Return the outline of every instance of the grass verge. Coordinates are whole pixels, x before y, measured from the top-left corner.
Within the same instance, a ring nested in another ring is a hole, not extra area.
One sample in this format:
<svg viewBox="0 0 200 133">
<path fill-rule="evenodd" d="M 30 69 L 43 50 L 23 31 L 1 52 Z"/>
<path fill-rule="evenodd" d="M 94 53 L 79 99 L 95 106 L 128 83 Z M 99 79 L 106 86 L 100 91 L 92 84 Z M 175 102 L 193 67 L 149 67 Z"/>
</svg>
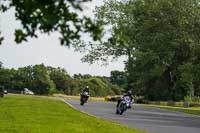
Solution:
<svg viewBox="0 0 200 133">
<path fill-rule="evenodd" d="M 145 106 L 149 106 L 158 107 L 158 108 L 170 110 L 174 111 L 181 112 L 194 115 L 199 115 L 200 117 L 200 107 L 188 107 L 190 108 L 179 107 L 165 106 L 155 105 L 151 105 L 147 104 L 149 105 L 143 104 Z"/>
<path fill-rule="evenodd" d="M 76 100 L 80 100 L 80 96 L 72 96 L 61 94 L 54 94 L 55 97 L 61 97 L 67 99 Z M 105 102 L 105 98 L 103 97 L 89 97 L 89 101 L 96 101 Z"/>
<path fill-rule="evenodd" d="M 73 109 L 64 103 L 54 98 L 43 97 L 35 96 L 13 95 L 9 95 L 4 98 L 0 98 L 0 132 L 5 133 L 124 133 L 122 132 L 131 133 L 142 133 L 142 131 L 137 130 L 128 128 L 105 120 L 98 119 L 94 117 L 89 116 L 82 113 Z"/>
<path fill-rule="evenodd" d="M 178 107 L 162 106 L 160 108 L 169 110 L 181 112 L 189 114 L 198 115 L 200 116 L 200 107 L 192 107 L 188 108 Z"/>
</svg>

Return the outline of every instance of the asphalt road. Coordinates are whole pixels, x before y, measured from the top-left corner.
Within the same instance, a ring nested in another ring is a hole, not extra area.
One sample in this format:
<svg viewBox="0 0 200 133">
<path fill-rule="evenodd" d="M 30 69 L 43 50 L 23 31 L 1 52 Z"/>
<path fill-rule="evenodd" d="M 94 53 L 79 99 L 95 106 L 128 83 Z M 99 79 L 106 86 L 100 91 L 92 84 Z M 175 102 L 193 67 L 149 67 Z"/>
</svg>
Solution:
<svg viewBox="0 0 200 133">
<path fill-rule="evenodd" d="M 151 133 L 200 133 L 200 117 L 190 115 L 182 113 L 175 112 L 161 109 L 153 107 L 149 107 L 138 105 L 133 105 L 133 108 L 127 111 L 122 115 L 116 115 L 115 112 L 115 108 L 116 104 L 114 103 L 92 102 L 87 103 L 83 106 L 80 106 L 79 101 L 75 100 L 64 100 L 79 110 L 88 113 L 97 117 L 102 118 L 116 122 L 126 125 L 129 127 L 138 129 L 145 130 Z"/>
</svg>

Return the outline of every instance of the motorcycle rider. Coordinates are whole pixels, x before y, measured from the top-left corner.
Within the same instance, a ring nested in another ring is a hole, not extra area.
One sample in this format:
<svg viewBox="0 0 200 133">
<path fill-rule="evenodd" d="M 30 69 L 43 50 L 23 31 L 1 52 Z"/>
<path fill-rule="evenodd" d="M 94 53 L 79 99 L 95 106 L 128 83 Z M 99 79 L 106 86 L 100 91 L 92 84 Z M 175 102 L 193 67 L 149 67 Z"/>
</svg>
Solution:
<svg viewBox="0 0 200 133">
<path fill-rule="evenodd" d="M 85 93 L 83 92 L 88 92 L 89 95 L 89 86 L 87 86 L 82 90 L 81 94 Z"/>
<path fill-rule="evenodd" d="M 125 97 L 127 96 L 130 97 L 130 106 L 127 108 L 131 108 L 131 104 L 133 100 L 132 93 L 131 89 L 130 91 L 129 89 L 123 96 L 123 98 L 122 96 L 119 100 L 118 98 L 117 105 L 116 107 L 118 107 L 120 103 L 124 98 Z"/>
<path fill-rule="evenodd" d="M 81 94 L 81 98 L 84 94 L 84 92 L 87 92 L 89 96 L 89 86 L 87 86 L 82 90 Z M 87 98 L 88 100 L 88 97 Z"/>
</svg>

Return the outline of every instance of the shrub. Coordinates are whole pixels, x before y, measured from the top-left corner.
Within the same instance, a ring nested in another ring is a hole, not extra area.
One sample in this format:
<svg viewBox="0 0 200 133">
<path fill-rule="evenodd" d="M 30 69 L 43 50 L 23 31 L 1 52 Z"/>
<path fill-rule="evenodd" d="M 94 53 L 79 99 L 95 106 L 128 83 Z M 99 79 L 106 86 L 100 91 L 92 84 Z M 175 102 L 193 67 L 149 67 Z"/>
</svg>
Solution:
<svg viewBox="0 0 200 133">
<path fill-rule="evenodd" d="M 190 103 L 190 105 L 188 106 L 193 107 L 200 107 L 200 103 L 198 102 L 199 103 L 195 102 L 194 103 Z"/>
<path fill-rule="evenodd" d="M 179 107 L 183 107 L 183 102 L 175 102 L 175 106 Z"/>
<path fill-rule="evenodd" d="M 145 104 L 146 103 L 144 97 L 142 96 L 134 96 L 133 98 L 135 103 Z"/>
<path fill-rule="evenodd" d="M 162 101 L 161 100 L 160 105 L 165 106 L 167 106 L 167 102 Z"/>
<path fill-rule="evenodd" d="M 173 101 L 168 101 L 167 104 L 167 106 L 175 106 L 175 102 Z"/>
<path fill-rule="evenodd" d="M 4 97 L 4 87 L 2 86 L 0 86 L 0 97 Z"/>
<path fill-rule="evenodd" d="M 106 96 L 105 99 L 105 101 L 109 101 L 116 102 L 117 100 L 121 98 L 121 96 Z"/>
</svg>

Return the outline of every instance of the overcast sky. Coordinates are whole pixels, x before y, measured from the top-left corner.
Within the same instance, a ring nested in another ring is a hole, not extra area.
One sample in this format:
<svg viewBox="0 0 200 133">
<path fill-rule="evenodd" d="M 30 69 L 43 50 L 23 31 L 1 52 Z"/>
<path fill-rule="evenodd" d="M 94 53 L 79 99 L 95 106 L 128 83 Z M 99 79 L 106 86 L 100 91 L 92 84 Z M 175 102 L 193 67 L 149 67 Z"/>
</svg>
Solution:
<svg viewBox="0 0 200 133">
<path fill-rule="evenodd" d="M 0 47 L 0 61 L 2 61 L 4 67 L 12 68 L 16 68 L 23 67 L 28 65 L 32 65 L 44 63 L 46 65 L 65 68 L 70 75 L 77 73 L 97 75 L 102 75 L 109 76 L 111 70 L 123 70 L 124 66 L 122 59 L 121 59 L 116 62 L 111 62 L 108 66 L 104 66 L 96 64 L 90 65 L 86 63 L 82 63 L 80 59 L 83 55 L 68 48 L 64 46 L 61 46 L 58 38 L 60 34 L 54 33 L 50 35 L 40 34 L 38 38 L 32 38 L 28 39 L 28 42 L 24 42 L 21 44 L 16 44 L 14 41 L 14 30 L 16 27 L 20 27 L 20 23 L 15 20 L 14 15 L 14 10 L 9 10 L 8 12 L 0 15 L 0 30 L 5 38 L 2 45 Z M 94 15 L 92 11 L 96 5 L 102 5 L 102 0 L 93 0 L 92 3 L 87 4 L 87 9 L 85 6 L 85 13 L 90 16 Z"/>
</svg>

